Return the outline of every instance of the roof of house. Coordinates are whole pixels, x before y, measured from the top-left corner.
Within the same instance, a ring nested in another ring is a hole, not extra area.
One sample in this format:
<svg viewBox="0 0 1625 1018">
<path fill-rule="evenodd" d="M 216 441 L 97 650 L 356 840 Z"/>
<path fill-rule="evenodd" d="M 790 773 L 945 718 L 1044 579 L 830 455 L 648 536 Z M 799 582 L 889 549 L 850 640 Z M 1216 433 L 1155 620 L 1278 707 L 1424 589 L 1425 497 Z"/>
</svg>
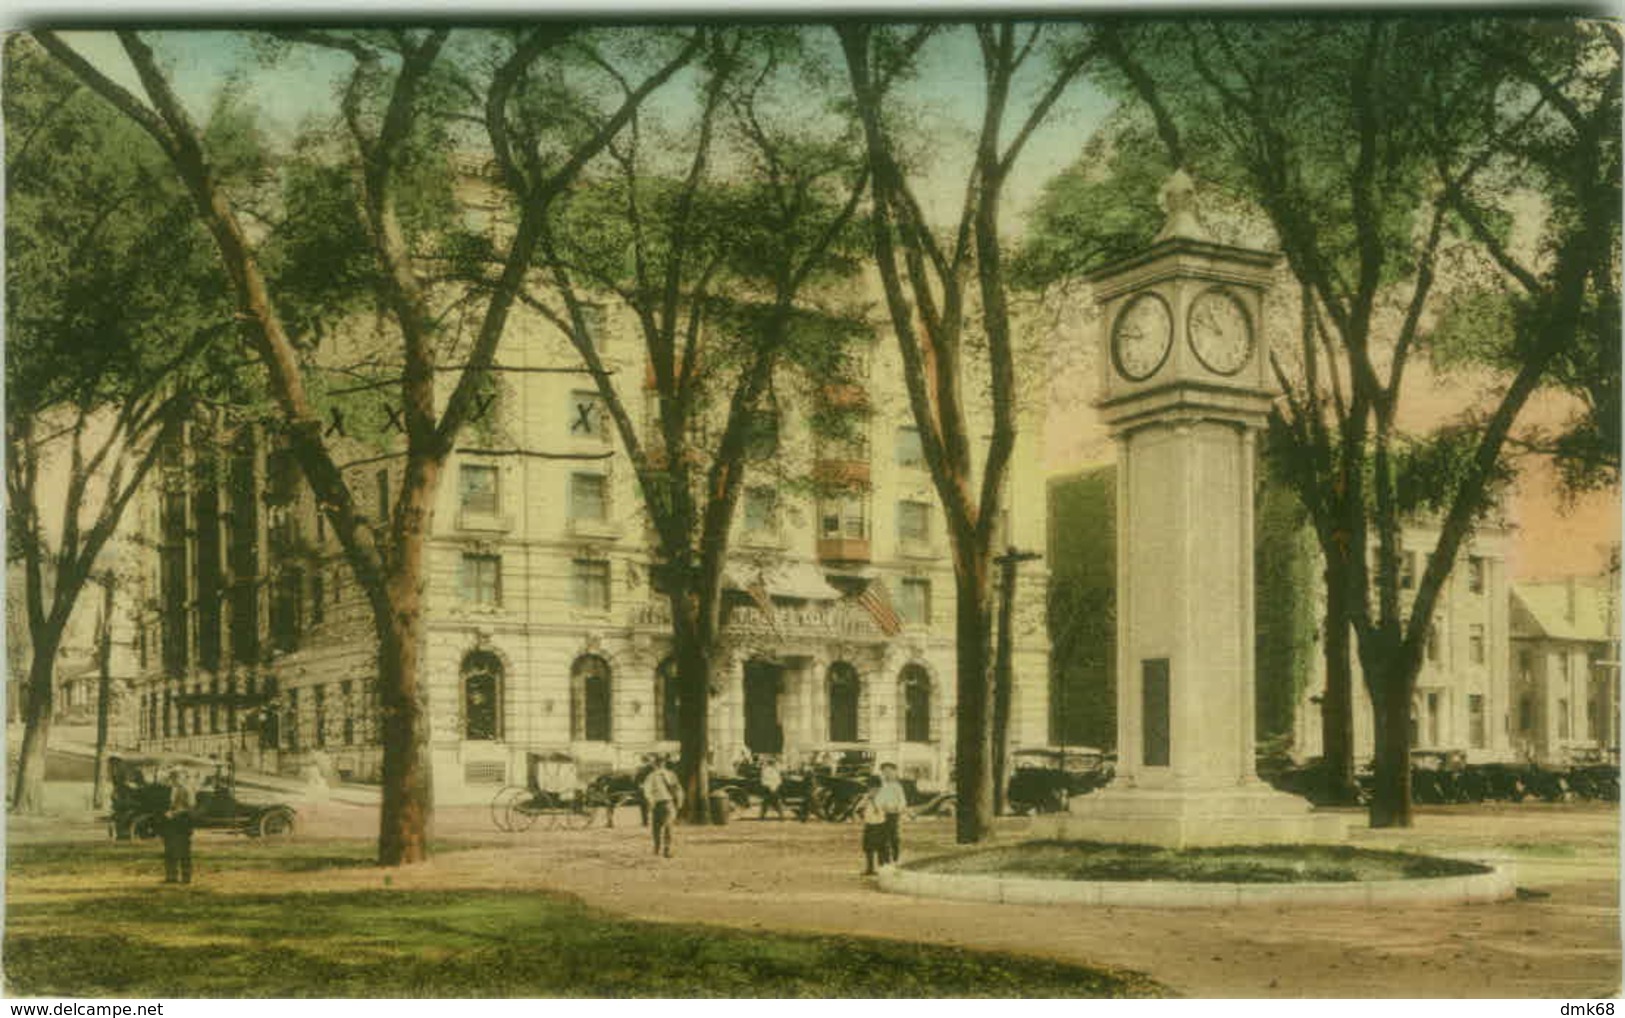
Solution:
<svg viewBox="0 0 1625 1018">
<path fill-rule="evenodd" d="M 1617 592 L 1609 585 L 1594 579 L 1569 578 L 1565 580 L 1546 582 L 1524 582 L 1512 584 L 1511 636 L 1586 641 L 1606 641 L 1617 639 Z"/>
</svg>

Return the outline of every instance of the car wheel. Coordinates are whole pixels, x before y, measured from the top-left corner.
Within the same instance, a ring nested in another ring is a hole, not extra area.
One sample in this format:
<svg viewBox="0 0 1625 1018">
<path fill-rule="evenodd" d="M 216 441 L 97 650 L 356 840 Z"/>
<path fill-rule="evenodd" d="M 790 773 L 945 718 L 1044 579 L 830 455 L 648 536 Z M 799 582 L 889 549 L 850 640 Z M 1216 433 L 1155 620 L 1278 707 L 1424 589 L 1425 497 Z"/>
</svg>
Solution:
<svg viewBox="0 0 1625 1018">
<path fill-rule="evenodd" d="M 263 814 L 259 819 L 257 826 L 258 835 L 263 838 L 287 838 L 293 835 L 295 828 L 295 819 L 292 811 L 284 809 L 276 809 Z"/>
</svg>

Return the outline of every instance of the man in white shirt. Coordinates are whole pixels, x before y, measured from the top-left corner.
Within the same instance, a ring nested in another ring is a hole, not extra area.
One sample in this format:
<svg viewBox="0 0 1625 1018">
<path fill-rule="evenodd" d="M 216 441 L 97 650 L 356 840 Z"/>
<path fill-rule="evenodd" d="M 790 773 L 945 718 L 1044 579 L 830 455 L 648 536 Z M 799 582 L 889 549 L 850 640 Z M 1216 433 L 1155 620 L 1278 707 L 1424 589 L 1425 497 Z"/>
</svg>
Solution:
<svg viewBox="0 0 1625 1018">
<path fill-rule="evenodd" d="M 653 768 L 643 781 L 642 788 L 643 795 L 650 808 L 650 822 L 655 853 L 669 858 L 672 853 L 672 829 L 677 811 L 681 809 L 683 798 L 682 787 L 677 777 L 670 769 L 666 758 L 662 756 L 656 758 Z"/>
<path fill-rule="evenodd" d="M 759 782 L 763 790 L 763 795 L 759 820 L 765 820 L 770 806 L 775 810 L 779 820 L 784 820 L 784 811 L 780 793 L 783 783 L 783 777 L 773 757 L 764 757 L 759 774 Z"/>
<path fill-rule="evenodd" d="M 897 766 L 892 763 L 883 763 L 880 768 L 882 784 L 873 797 L 876 805 L 885 812 L 889 861 L 895 864 L 900 860 L 900 818 L 907 808 L 906 792 L 899 779 Z"/>
</svg>

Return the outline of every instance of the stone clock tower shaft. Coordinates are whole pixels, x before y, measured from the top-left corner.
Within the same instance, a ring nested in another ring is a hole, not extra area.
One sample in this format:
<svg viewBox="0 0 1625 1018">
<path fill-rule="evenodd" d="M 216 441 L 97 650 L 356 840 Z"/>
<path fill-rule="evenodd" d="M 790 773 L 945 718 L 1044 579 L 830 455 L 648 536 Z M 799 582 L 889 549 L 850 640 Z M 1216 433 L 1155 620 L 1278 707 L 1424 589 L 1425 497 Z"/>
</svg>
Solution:
<svg viewBox="0 0 1625 1018">
<path fill-rule="evenodd" d="M 1342 835 L 1338 818 L 1311 814 L 1305 800 L 1277 792 L 1258 780 L 1254 768 L 1254 500 L 1257 446 L 1273 397 L 1260 311 L 1277 257 L 1270 253 L 1218 244 L 1203 236 L 1193 213 L 1189 178 L 1178 172 L 1163 190 L 1170 223 L 1149 249 L 1092 274 L 1104 335 L 1100 411 L 1117 442 L 1117 777 L 1112 787 L 1073 802 L 1071 823 L 1077 836 L 1180 845 L 1323 839 Z"/>
</svg>

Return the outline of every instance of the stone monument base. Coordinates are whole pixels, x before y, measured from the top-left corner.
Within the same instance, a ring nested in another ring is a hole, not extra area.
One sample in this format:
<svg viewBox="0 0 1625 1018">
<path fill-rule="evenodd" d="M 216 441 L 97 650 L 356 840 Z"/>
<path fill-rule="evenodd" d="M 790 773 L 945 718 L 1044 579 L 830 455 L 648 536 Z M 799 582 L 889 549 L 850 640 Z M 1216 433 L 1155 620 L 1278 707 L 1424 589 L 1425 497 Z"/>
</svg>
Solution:
<svg viewBox="0 0 1625 1018">
<path fill-rule="evenodd" d="M 1346 836 L 1346 818 L 1338 814 L 1314 812 L 1307 801 L 1255 781 L 1237 787 L 1110 788 L 1071 800 L 1068 812 L 1044 819 L 1054 823 L 1054 836 L 1072 840 L 1149 844 L 1173 848 L 1203 846 L 1342 842 Z"/>
</svg>

